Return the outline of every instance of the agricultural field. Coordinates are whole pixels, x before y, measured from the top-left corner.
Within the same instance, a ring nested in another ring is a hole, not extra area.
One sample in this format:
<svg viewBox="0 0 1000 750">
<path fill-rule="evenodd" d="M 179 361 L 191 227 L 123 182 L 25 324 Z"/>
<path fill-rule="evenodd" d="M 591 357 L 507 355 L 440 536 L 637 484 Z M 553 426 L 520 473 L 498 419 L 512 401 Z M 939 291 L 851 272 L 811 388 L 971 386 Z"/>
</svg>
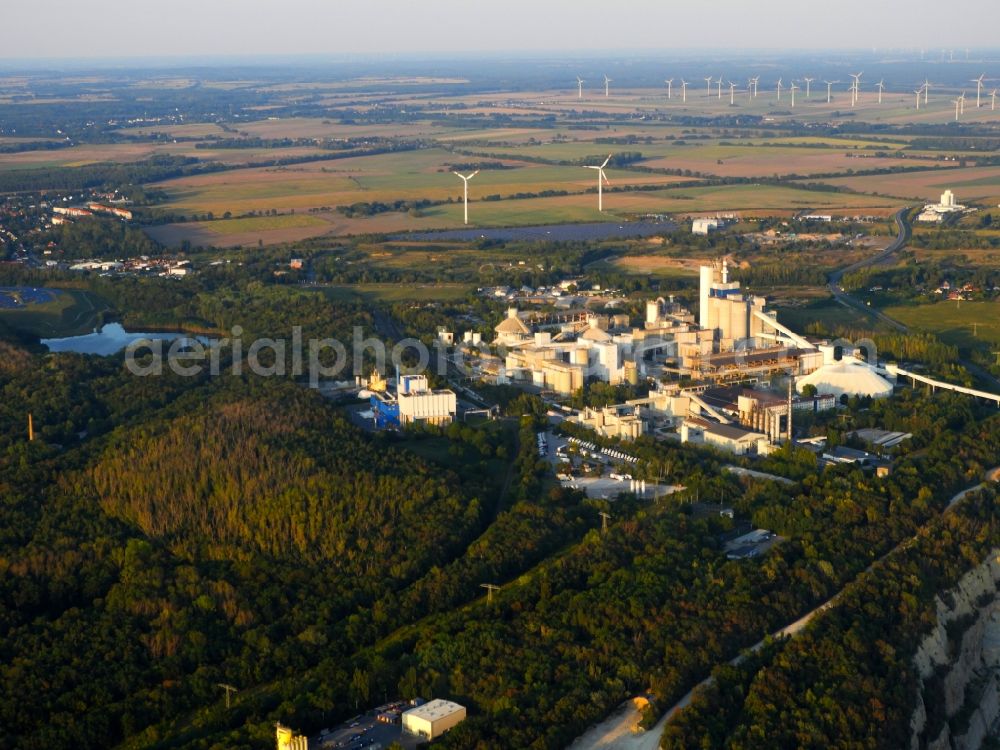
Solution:
<svg viewBox="0 0 1000 750">
<path fill-rule="evenodd" d="M 212 212 L 219 215 L 227 211 L 235 214 L 274 209 L 281 211 L 349 205 L 360 202 L 376 202 L 461 199 L 462 184 L 451 172 L 450 164 L 465 162 L 470 158 L 439 149 L 423 149 L 415 151 L 354 157 L 277 167 L 227 171 L 171 180 L 153 186 L 168 193 L 168 208 L 195 213 Z M 474 200 L 486 195 L 507 196 L 518 193 L 560 190 L 579 192 L 595 188 L 594 173 L 579 167 L 551 166 L 509 161 L 509 169 L 483 171 L 470 185 L 470 197 Z M 666 175 L 655 175 L 608 170 L 616 185 L 668 185 L 683 179 Z"/>
<path fill-rule="evenodd" d="M 916 202 L 936 202 L 944 189 L 953 189 L 960 202 L 985 202 L 992 205 L 1000 204 L 1000 166 L 985 167 L 973 167 L 892 174 L 842 177 L 822 180 L 827 184 L 844 187 L 861 192 L 895 196 Z"/>
<path fill-rule="evenodd" d="M 991 346 L 1000 345 L 1000 301 L 941 301 L 928 304 L 885 307 L 882 312 L 913 329 L 933 333 L 943 341 L 966 349 L 983 345 L 984 341 Z"/>
</svg>

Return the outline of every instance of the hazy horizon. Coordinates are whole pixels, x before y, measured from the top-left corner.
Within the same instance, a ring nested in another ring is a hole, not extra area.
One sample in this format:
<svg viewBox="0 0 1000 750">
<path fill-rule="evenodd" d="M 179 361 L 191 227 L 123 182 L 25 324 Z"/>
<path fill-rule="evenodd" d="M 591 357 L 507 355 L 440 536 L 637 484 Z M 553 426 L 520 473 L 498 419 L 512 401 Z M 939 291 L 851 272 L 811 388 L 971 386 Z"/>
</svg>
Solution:
<svg viewBox="0 0 1000 750">
<path fill-rule="evenodd" d="M 737 50 L 792 54 L 820 50 L 925 49 L 928 58 L 938 57 L 942 49 L 956 49 L 956 60 L 968 48 L 996 48 L 1000 3 L 980 0 L 963 5 L 961 18 L 951 19 L 946 33 L 930 20 L 941 16 L 940 5 L 925 0 L 876 4 L 853 0 L 838 3 L 835 13 L 808 12 L 792 0 L 769 0 L 752 6 L 737 0 L 718 0 L 709 7 L 671 7 L 647 0 L 623 0 L 613 5 L 592 0 L 554 0 L 544 3 L 515 0 L 485 10 L 457 0 L 429 0 L 419 3 L 393 1 L 370 6 L 351 5 L 348 9 L 320 0 L 285 0 L 278 8 L 266 0 L 176 0 L 168 6 L 143 0 L 115 7 L 113 12 L 64 0 L 52 0 L 4 8 L 5 22 L 0 30 L 0 60 L 11 61 L 74 61 L 230 59 L 452 56 L 512 54 L 544 56 L 671 53 L 723 50 L 732 55 Z"/>
</svg>

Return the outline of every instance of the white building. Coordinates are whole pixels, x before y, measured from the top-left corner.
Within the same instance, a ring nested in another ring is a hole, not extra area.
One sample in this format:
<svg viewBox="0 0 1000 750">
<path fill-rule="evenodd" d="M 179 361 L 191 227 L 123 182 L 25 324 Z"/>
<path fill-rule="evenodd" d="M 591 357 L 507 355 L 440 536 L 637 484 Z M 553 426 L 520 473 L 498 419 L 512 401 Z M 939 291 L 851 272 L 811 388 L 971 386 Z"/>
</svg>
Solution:
<svg viewBox="0 0 1000 750">
<path fill-rule="evenodd" d="M 437 425 L 447 425 L 453 421 L 457 413 L 457 400 L 455 392 L 449 389 L 439 390 L 431 390 L 426 375 L 407 375 L 401 377 L 397 389 L 400 424 L 404 425 L 416 422 L 426 422 Z"/>
<path fill-rule="evenodd" d="M 681 442 L 710 445 L 730 452 L 736 455 L 743 455 L 766 450 L 768 439 L 764 434 L 751 431 L 737 426 L 710 422 L 699 418 L 691 418 L 684 421 L 681 426 Z"/>
<path fill-rule="evenodd" d="M 467 712 L 465 707 L 447 700 L 436 699 L 415 708 L 410 709 L 402 714 L 402 727 L 404 732 L 428 740 L 433 740 L 463 721 L 466 717 Z"/>
<path fill-rule="evenodd" d="M 939 204 L 931 204 L 925 205 L 921 213 L 918 215 L 917 220 L 923 222 L 941 222 L 947 214 L 965 212 L 969 210 L 966 206 L 957 203 L 956 195 L 949 189 L 947 189 L 942 193 Z"/>
<path fill-rule="evenodd" d="M 699 235 L 706 235 L 724 226 L 724 222 L 717 218 L 697 218 L 692 221 L 692 233 Z"/>
</svg>

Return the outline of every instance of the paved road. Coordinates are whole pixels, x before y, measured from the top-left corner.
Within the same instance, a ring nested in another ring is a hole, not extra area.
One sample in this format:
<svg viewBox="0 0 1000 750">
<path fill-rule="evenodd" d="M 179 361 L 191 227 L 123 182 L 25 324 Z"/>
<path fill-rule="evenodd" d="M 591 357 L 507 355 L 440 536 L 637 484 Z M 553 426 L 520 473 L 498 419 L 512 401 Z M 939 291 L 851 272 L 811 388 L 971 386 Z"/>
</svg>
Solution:
<svg viewBox="0 0 1000 750">
<path fill-rule="evenodd" d="M 866 258 L 835 271 L 830 275 L 827 286 L 837 302 L 845 306 L 858 310 L 879 320 L 890 327 L 903 332 L 908 331 L 906 326 L 861 302 L 845 292 L 841 286 L 842 277 L 846 274 L 886 260 L 901 249 L 905 247 L 911 235 L 911 229 L 905 218 L 908 208 L 899 210 L 894 216 L 898 231 L 897 238 L 883 250 L 873 256 Z"/>
<path fill-rule="evenodd" d="M 845 292 L 841 285 L 842 277 L 846 274 L 867 266 L 882 262 L 907 245 L 911 235 L 911 229 L 905 218 L 908 208 L 903 208 L 893 216 L 899 230 L 896 239 L 882 251 L 873 256 L 849 265 L 832 273 L 828 281 L 828 289 L 838 303 L 861 312 L 874 318 L 890 328 L 906 334 L 910 330 L 906 325 L 867 305 Z M 978 380 L 994 388 L 1000 388 L 1000 380 L 985 369 L 965 358 L 957 361 Z"/>
<path fill-rule="evenodd" d="M 569 750 L 654 750 L 667 723 L 681 710 L 689 705 L 695 692 L 711 683 L 713 678 L 708 677 L 696 685 L 668 710 L 653 729 L 640 735 L 632 735 L 631 728 L 638 720 L 639 714 L 630 701 L 620 706 L 613 715 L 600 724 L 593 727 L 570 746 Z M 829 599 L 793 622 L 774 632 L 769 638 L 793 637 L 803 630 L 816 616 L 835 605 L 846 587 L 855 581 L 857 576 Z M 951 498 L 944 512 L 948 512 L 967 495 L 983 488 L 986 482 L 1000 482 L 1000 467 L 995 467 L 985 472 L 985 481 L 961 491 Z M 875 566 L 897 551 L 911 545 L 917 539 L 916 535 L 903 540 L 892 549 L 871 563 L 861 575 L 868 573 Z M 737 666 L 746 658 L 742 653 L 729 661 L 730 665 Z M 750 647 L 749 652 L 759 651 L 765 645 L 765 638 Z"/>
</svg>

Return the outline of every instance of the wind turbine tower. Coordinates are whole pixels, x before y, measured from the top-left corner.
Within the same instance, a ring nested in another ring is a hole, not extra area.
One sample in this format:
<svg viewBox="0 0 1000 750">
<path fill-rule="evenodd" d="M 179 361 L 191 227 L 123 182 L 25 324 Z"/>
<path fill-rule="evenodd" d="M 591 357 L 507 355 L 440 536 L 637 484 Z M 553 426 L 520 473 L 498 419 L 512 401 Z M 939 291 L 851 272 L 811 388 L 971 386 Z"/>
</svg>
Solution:
<svg viewBox="0 0 1000 750">
<path fill-rule="evenodd" d="M 668 100 L 671 99 L 672 95 L 672 84 L 674 79 L 672 78 L 670 79 L 666 79 L 665 82 L 667 84 L 668 90 Z"/>
<path fill-rule="evenodd" d="M 794 108 L 795 104 L 795 93 L 799 88 L 794 81 L 790 84 L 791 100 L 791 108 Z"/>
<path fill-rule="evenodd" d="M 919 112 L 920 107 L 920 103 L 921 95 L 924 92 L 922 87 L 914 91 L 916 98 L 916 108 Z"/>
<path fill-rule="evenodd" d="M 930 86 L 929 81 L 925 76 L 924 89 L 924 104 L 927 105 L 928 103 L 928 95 Z"/>
<path fill-rule="evenodd" d="M 609 85 L 612 80 L 605 74 L 604 78 L 605 88 L 605 94 L 606 98 L 609 97 Z"/>
<path fill-rule="evenodd" d="M 730 106 L 734 106 L 734 97 L 736 85 L 734 82 L 730 81 L 729 83 L 730 93 Z"/>
<path fill-rule="evenodd" d="M 852 86 L 852 107 L 856 106 L 859 100 L 860 79 L 864 72 L 860 72 L 857 74 L 849 74 L 854 80 Z"/>
<path fill-rule="evenodd" d="M 716 80 L 718 91 L 718 96 L 717 98 L 721 100 L 722 93 L 722 84 L 723 80 L 720 74 L 720 77 Z"/>
<path fill-rule="evenodd" d="M 487 604 L 491 604 L 493 592 L 499 590 L 500 586 L 495 584 L 489 583 L 484 583 L 479 586 L 487 590 Z"/>
<path fill-rule="evenodd" d="M 713 80 L 713 76 L 711 75 L 705 78 L 707 86 L 706 89 L 706 97 L 710 97 L 711 91 L 711 84 Z"/>
<path fill-rule="evenodd" d="M 585 80 L 578 76 L 577 78 L 578 88 L 578 98 L 582 100 L 582 87 Z"/>
<path fill-rule="evenodd" d="M 683 79 L 681 79 L 682 95 L 682 103 L 686 103 L 686 92 L 687 82 Z"/>
<path fill-rule="evenodd" d="M 588 165 L 584 167 L 597 170 L 598 174 L 598 180 L 599 211 L 603 213 L 603 183 L 610 184 L 604 172 L 604 169 L 609 162 L 612 155 L 610 154 L 603 164 L 599 166 Z"/>
<path fill-rule="evenodd" d="M 827 104 L 831 104 L 831 93 L 832 85 L 839 83 L 836 79 L 835 81 L 823 81 L 827 86 Z"/>
<path fill-rule="evenodd" d="M 478 174 L 480 170 L 477 170 L 469 175 L 463 175 L 457 172 L 452 172 L 463 181 L 464 193 L 464 222 L 467 226 L 468 222 L 468 182 Z"/>
<path fill-rule="evenodd" d="M 995 111 L 995 107 L 997 94 L 997 89 L 994 89 L 991 93 L 991 111 Z"/>
<path fill-rule="evenodd" d="M 810 77 L 804 77 L 803 79 L 806 84 L 806 96 L 808 100 L 811 96 L 811 92 L 810 85 L 811 87 L 811 82 L 815 80 L 814 78 Z"/>
<path fill-rule="evenodd" d="M 983 81 L 986 73 L 980 75 L 977 79 L 973 79 L 971 80 L 977 84 L 977 108 L 981 107 L 980 97 L 981 99 L 981 92 L 983 88 Z"/>
<path fill-rule="evenodd" d="M 881 105 L 882 103 L 882 99 L 884 88 L 884 78 L 877 84 L 878 92 L 878 104 Z"/>
<path fill-rule="evenodd" d="M 602 520 L 602 534 L 606 534 L 608 530 L 608 522 L 611 517 L 610 514 L 602 510 L 599 514 Z"/>
<path fill-rule="evenodd" d="M 961 99 L 958 98 L 952 101 L 955 105 L 955 119 L 956 123 L 959 119 L 960 111 Z"/>
<path fill-rule="evenodd" d="M 782 88 L 782 78 L 779 78 L 776 85 L 777 95 L 777 102 L 780 103 L 781 94 Z"/>
<path fill-rule="evenodd" d="M 756 98 L 758 94 L 758 85 L 760 76 L 758 75 L 753 77 L 753 97 Z"/>
</svg>

